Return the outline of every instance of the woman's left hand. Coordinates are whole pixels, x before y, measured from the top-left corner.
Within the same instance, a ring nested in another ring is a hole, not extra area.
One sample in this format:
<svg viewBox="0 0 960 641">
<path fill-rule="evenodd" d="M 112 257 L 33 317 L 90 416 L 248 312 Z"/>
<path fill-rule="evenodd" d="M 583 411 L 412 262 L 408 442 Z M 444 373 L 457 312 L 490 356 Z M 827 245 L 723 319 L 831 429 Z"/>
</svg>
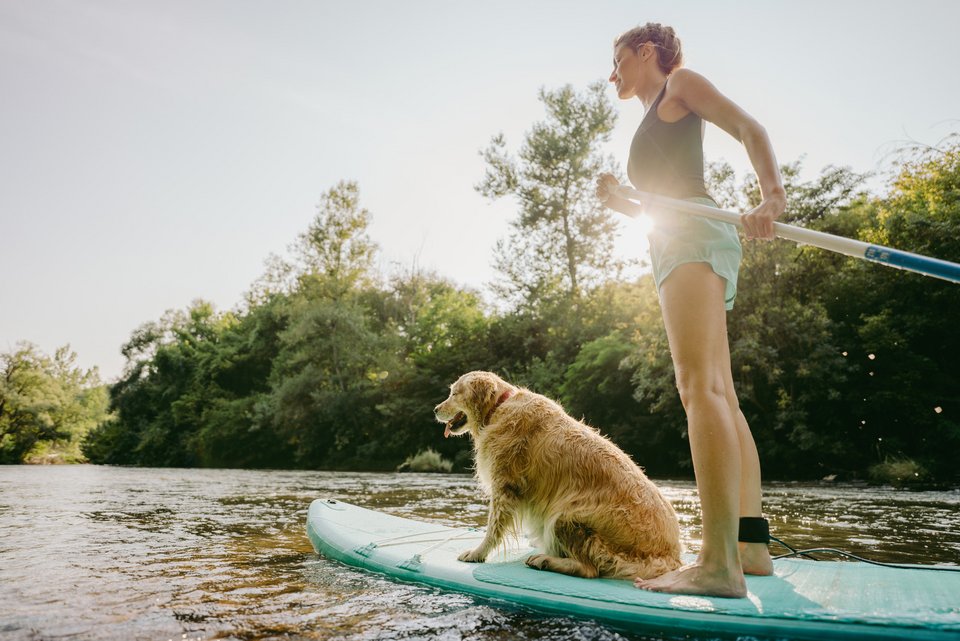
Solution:
<svg viewBox="0 0 960 641">
<path fill-rule="evenodd" d="M 774 221 L 784 212 L 786 205 L 785 195 L 773 195 L 763 199 L 759 206 L 740 216 L 745 236 L 749 239 L 773 240 L 774 236 Z"/>
</svg>

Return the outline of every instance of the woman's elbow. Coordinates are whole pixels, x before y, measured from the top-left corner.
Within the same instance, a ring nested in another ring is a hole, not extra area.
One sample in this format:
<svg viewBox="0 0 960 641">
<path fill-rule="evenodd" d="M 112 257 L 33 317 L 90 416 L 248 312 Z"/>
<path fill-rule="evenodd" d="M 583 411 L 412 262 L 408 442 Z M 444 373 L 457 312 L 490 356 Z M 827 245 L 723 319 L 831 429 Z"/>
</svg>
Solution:
<svg viewBox="0 0 960 641">
<path fill-rule="evenodd" d="M 756 120 L 752 118 L 742 124 L 739 130 L 739 135 L 741 143 L 748 146 L 752 143 L 768 140 L 767 130 Z"/>
</svg>

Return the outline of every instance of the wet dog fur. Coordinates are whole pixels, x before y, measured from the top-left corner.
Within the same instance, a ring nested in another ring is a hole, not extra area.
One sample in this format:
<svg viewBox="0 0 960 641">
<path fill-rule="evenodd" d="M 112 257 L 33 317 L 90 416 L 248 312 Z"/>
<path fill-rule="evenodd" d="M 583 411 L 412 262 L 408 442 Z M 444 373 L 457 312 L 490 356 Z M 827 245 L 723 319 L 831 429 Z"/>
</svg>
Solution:
<svg viewBox="0 0 960 641">
<path fill-rule="evenodd" d="M 679 523 L 672 507 L 641 469 L 619 448 L 593 428 L 569 416 L 558 403 L 526 389 L 514 387 L 491 372 L 476 371 L 463 375 L 451 386 L 449 397 L 435 408 L 436 419 L 447 424 L 445 435 L 470 434 L 473 439 L 476 475 L 489 500 L 488 526 L 479 546 L 460 555 L 460 561 L 483 562 L 506 534 L 523 530 L 543 553 L 531 556 L 526 562 L 531 567 L 582 577 L 651 578 L 680 567 Z"/>
</svg>

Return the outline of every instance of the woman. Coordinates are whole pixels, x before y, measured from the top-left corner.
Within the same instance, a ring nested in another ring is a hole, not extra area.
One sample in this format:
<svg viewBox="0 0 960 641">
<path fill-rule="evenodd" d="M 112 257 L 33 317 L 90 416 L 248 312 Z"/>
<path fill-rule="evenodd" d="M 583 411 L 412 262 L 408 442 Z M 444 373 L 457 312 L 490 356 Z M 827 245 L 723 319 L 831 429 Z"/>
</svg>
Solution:
<svg viewBox="0 0 960 641">
<path fill-rule="evenodd" d="M 695 563 L 651 580 L 636 580 L 636 586 L 653 591 L 732 597 L 746 597 L 744 574 L 772 574 L 772 563 L 767 547 L 769 537 L 766 521 L 761 518 L 760 467 L 756 447 L 734 391 L 727 338 L 725 311 L 733 308 L 741 250 L 735 226 L 675 213 L 659 221 L 650 235 L 651 259 L 681 400 L 687 416 L 690 445 L 702 510 L 703 544 Z M 614 69 L 609 78 L 621 99 L 639 98 L 647 111 L 631 145 L 627 174 L 636 188 L 717 206 L 704 187 L 702 140 L 704 121 L 712 122 L 743 143 L 757 175 L 762 195 L 761 205 L 741 217 L 747 238 L 772 239 L 774 221 L 785 209 L 785 193 L 772 147 L 764 128 L 698 73 L 682 68 L 682 47 L 672 28 L 652 23 L 625 32 L 614 43 Z M 637 206 L 610 193 L 610 188 L 619 183 L 611 174 L 598 177 L 597 195 L 606 206 L 633 216 Z"/>
</svg>

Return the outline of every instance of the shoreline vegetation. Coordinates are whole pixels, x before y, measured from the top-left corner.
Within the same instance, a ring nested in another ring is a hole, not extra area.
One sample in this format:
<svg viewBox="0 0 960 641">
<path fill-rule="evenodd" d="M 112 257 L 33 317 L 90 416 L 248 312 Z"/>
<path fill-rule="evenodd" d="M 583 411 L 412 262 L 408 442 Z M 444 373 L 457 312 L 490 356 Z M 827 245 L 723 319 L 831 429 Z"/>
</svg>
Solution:
<svg viewBox="0 0 960 641">
<path fill-rule="evenodd" d="M 218 311 L 201 299 L 138 327 L 121 349 L 127 364 L 117 383 L 103 386 L 96 370 L 80 371 L 68 346 L 49 356 L 26 342 L 0 355 L 0 463 L 87 462 L 119 465 L 395 471 L 398 467 L 466 471 L 472 465 L 469 439 L 445 439 L 431 411 L 460 373 L 476 369 L 493 370 L 515 384 L 546 394 L 611 438 L 653 477 L 693 477 L 685 426 L 653 283 L 641 264 L 617 260 L 611 249 L 618 221 L 593 199 L 593 179 L 600 171 L 622 172 L 601 152 L 616 119 L 600 85 L 581 92 L 565 87 L 540 94 L 546 112 L 514 150 L 500 134 L 482 152 L 487 169 L 476 189 L 489 199 L 510 198 L 518 213 L 492 256 L 500 276 L 489 287 L 491 306 L 481 293 L 416 267 L 387 274 L 377 272 L 377 248 L 367 235 L 372 214 L 361 206 L 359 185 L 343 180 L 321 196 L 316 215 L 285 257 L 271 256 L 264 272 L 233 310 Z M 960 448 L 960 286 L 778 240 L 771 243 L 745 242 L 737 305 L 728 317 L 734 375 L 744 412 L 755 433 L 765 480 L 866 480 L 901 487 L 945 487 L 960 483 L 955 461 Z M 960 137 L 953 135 L 934 147 L 904 148 L 884 194 L 867 193 L 866 176 L 828 166 L 814 180 L 801 181 L 799 162 L 782 166 L 789 201 L 783 222 L 960 262 Z M 760 201 L 755 177 L 738 178 L 724 162 L 708 166 L 708 187 L 723 208 L 745 212 Z"/>
</svg>

